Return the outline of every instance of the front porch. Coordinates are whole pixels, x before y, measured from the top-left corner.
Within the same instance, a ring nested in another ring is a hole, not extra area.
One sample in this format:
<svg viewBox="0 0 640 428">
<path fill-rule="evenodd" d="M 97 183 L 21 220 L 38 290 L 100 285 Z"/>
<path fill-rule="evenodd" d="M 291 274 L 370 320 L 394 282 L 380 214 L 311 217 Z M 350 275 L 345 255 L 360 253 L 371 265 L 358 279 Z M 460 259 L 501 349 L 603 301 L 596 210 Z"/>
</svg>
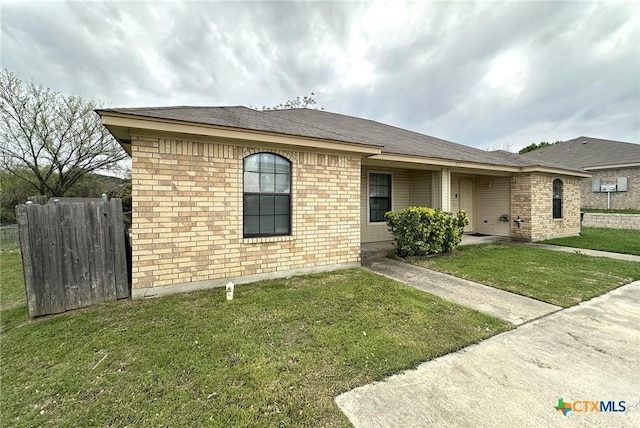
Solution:
<svg viewBox="0 0 640 428">
<path fill-rule="evenodd" d="M 452 168 L 445 168 L 434 165 L 415 164 L 375 161 L 364 159 L 361 171 L 361 243 L 377 243 L 391 240 L 384 217 L 384 212 L 406 208 L 410 206 L 425 206 L 455 213 L 462 210 L 466 212 L 470 221 L 464 231 L 469 235 L 473 233 L 507 237 L 511 236 L 511 174 L 498 168 L 489 170 L 456 167 Z"/>
</svg>

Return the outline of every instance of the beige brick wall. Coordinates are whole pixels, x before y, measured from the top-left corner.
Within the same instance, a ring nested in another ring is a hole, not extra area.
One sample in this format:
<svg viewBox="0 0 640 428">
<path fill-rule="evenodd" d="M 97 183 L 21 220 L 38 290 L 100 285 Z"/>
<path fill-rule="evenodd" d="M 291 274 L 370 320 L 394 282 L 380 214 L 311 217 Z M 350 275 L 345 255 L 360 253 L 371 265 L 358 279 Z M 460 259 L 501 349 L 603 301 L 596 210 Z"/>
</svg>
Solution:
<svg viewBox="0 0 640 428">
<path fill-rule="evenodd" d="M 631 168 L 600 170 L 590 171 L 593 178 L 599 178 L 602 184 L 616 184 L 618 177 L 627 177 L 628 181 L 628 192 L 611 192 L 610 209 L 640 209 L 640 167 L 635 168 Z M 582 207 L 587 208 L 607 209 L 607 193 L 592 192 L 592 178 L 586 178 L 582 180 Z"/>
<path fill-rule="evenodd" d="M 538 173 L 514 174 L 511 179 L 511 236 L 515 239 L 527 241 L 537 241 L 555 237 L 577 235 L 580 231 L 580 204 L 581 178 Z M 563 219 L 554 219 L 552 208 L 553 180 L 559 177 L 563 182 Z M 519 216 L 524 221 L 518 229 L 517 224 L 513 222 Z"/>
<path fill-rule="evenodd" d="M 132 290 L 235 277 L 240 277 L 360 261 L 360 158 L 354 157 L 293 151 L 261 149 L 257 147 L 244 147 L 214 142 L 196 142 L 134 136 L 132 142 L 133 217 L 132 236 Z M 242 179 L 243 157 L 261 151 L 276 153 L 292 161 L 292 236 L 244 239 L 242 223 Z"/>
</svg>

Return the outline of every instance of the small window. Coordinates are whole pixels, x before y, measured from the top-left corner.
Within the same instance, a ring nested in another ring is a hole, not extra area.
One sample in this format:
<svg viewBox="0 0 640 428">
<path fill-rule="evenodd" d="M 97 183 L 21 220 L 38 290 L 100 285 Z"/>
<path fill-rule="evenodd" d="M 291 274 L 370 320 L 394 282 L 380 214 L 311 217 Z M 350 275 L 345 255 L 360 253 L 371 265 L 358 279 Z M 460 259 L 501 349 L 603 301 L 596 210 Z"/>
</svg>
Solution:
<svg viewBox="0 0 640 428">
<path fill-rule="evenodd" d="M 243 221 L 244 237 L 278 236 L 291 234 L 291 165 L 290 161 L 278 155 L 270 153 L 258 153 L 244 158 Z"/>
<path fill-rule="evenodd" d="M 369 176 L 369 222 L 385 222 L 384 214 L 392 209 L 392 195 L 391 190 L 392 176 L 388 174 L 371 173 Z"/>
<path fill-rule="evenodd" d="M 559 179 L 555 179 L 553 182 L 553 218 L 558 219 L 562 218 L 562 210 L 563 188 L 563 182 Z"/>
</svg>

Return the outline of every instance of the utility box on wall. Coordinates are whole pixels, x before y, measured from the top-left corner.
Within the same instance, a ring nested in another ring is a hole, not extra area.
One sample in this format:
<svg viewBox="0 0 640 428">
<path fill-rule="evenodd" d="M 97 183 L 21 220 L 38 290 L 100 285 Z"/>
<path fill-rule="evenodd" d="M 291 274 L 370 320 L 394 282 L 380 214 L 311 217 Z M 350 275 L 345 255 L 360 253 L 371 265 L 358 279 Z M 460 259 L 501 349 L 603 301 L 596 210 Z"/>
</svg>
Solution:
<svg viewBox="0 0 640 428">
<path fill-rule="evenodd" d="M 615 192 L 616 190 L 616 185 L 614 184 L 609 184 L 607 185 L 601 185 L 600 187 L 600 191 L 603 192 Z"/>
<path fill-rule="evenodd" d="M 620 177 L 618 178 L 617 179 L 617 188 L 616 190 L 620 192 L 624 192 L 628 191 L 628 182 L 627 177 Z"/>
<path fill-rule="evenodd" d="M 599 178 L 592 178 L 592 192 L 600 192 L 601 190 L 600 191 L 601 182 Z"/>
</svg>

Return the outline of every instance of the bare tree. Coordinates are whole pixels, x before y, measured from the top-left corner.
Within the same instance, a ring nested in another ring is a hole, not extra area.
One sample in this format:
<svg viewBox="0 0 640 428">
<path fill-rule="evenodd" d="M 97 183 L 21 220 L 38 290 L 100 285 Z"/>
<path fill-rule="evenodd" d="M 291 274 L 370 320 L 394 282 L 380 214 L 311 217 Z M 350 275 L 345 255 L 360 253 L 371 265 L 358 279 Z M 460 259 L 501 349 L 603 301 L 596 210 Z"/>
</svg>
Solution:
<svg viewBox="0 0 640 428">
<path fill-rule="evenodd" d="M 511 143 L 507 142 L 503 142 L 505 143 L 495 143 L 490 145 L 485 148 L 486 151 L 495 151 L 500 150 L 510 152 L 515 152 L 515 151 Z"/>
<path fill-rule="evenodd" d="M 96 103 L 77 96 L 65 96 L 48 88 L 32 83 L 26 84 L 6 69 L 2 71 L 0 86 L 0 167 L 24 181 L 29 183 L 42 194 L 53 196 L 62 196 L 82 177 L 87 173 L 119 169 L 119 161 L 128 157 L 125 152 L 101 123 L 93 110 L 97 107 Z"/>
<path fill-rule="evenodd" d="M 315 95 L 312 91 L 309 96 L 305 96 L 301 99 L 299 96 L 294 99 L 288 100 L 283 103 L 277 105 L 272 107 L 263 106 L 261 110 L 272 110 L 293 109 L 308 108 L 319 109 L 316 107 L 310 107 L 317 104 L 315 99 Z M 320 110 L 324 110 L 324 108 L 320 108 Z"/>
</svg>

